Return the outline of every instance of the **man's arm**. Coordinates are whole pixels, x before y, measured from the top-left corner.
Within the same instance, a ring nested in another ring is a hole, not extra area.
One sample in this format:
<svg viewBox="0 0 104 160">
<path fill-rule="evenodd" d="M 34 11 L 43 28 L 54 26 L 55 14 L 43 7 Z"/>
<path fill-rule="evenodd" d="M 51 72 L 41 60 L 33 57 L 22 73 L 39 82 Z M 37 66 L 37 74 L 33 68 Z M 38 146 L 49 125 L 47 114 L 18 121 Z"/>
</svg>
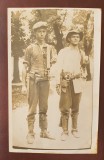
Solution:
<svg viewBox="0 0 104 160">
<path fill-rule="evenodd" d="M 27 47 L 25 52 L 23 65 L 22 76 L 22 93 L 25 94 L 27 93 L 27 90 L 28 86 L 26 89 L 27 83 L 27 74 L 28 68 L 30 64 L 31 54 L 31 46 L 30 46 L 28 47 Z"/>
<path fill-rule="evenodd" d="M 61 50 L 58 55 L 57 57 L 56 68 L 56 84 L 60 84 L 60 76 L 62 72 L 63 68 L 63 51 Z"/>
<path fill-rule="evenodd" d="M 60 78 L 62 72 L 63 60 L 63 55 L 62 50 L 61 50 L 58 55 L 57 57 L 56 68 L 56 90 L 59 96 L 61 92 L 61 87 L 60 80 L 61 76 Z"/>
<path fill-rule="evenodd" d="M 88 56 L 86 56 L 84 51 L 81 50 L 81 64 L 82 66 L 88 64 L 89 63 L 89 59 Z"/>
<path fill-rule="evenodd" d="M 25 64 L 23 65 L 22 76 L 22 93 L 25 94 L 27 93 L 26 83 L 27 73 L 27 64 Z"/>
<path fill-rule="evenodd" d="M 51 64 L 52 64 L 56 63 L 57 59 L 57 52 L 55 48 L 53 47 L 55 46 L 52 46 L 51 53 Z"/>
<path fill-rule="evenodd" d="M 27 64 L 25 64 L 23 65 L 22 78 L 22 82 L 23 86 L 26 86 L 26 82 L 27 72 Z"/>
<path fill-rule="evenodd" d="M 85 55 L 85 52 L 83 51 L 81 51 L 81 77 L 85 79 L 86 79 L 87 75 L 86 66 L 88 65 L 89 61 L 89 57 Z"/>
</svg>

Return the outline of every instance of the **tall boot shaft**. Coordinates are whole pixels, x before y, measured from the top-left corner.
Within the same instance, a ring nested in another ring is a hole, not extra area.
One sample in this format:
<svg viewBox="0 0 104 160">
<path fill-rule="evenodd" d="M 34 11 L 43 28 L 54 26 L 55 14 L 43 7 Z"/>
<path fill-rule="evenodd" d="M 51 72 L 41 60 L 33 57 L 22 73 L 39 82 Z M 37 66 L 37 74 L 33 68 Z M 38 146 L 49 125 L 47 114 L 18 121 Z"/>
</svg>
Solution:
<svg viewBox="0 0 104 160">
<path fill-rule="evenodd" d="M 40 129 L 44 131 L 45 130 L 47 130 L 47 115 L 45 114 L 39 114 L 39 125 Z"/>
<path fill-rule="evenodd" d="M 76 138 L 79 138 L 80 136 L 78 130 L 77 123 L 78 119 L 78 115 L 74 115 L 72 118 L 72 132 L 71 130 L 72 135 Z"/>
<path fill-rule="evenodd" d="M 72 118 L 72 129 L 77 129 L 77 120 L 74 118 Z"/>
<path fill-rule="evenodd" d="M 34 122 L 32 121 L 28 121 L 28 131 L 29 133 L 33 133 L 34 131 Z"/>
<path fill-rule="evenodd" d="M 77 127 L 78 115 L 74 115 L 76 116 L 72 116 L 72 129 L 76 130 L 75 129 L 77 130 Z"/>
<path fill-rule="evenodd" d="M 34 121 L 28 121 L 28 133 L 26 139 L 27 137 L 27 143 L 29 144 L 33 144 L 35 138 L 34 127 Z"/>
<path fill-rule="evenodd" d="M 63 130 L 64 131 L 68 131 L 68 117 L 64 115 L 64 117 L 63 115 L 61 119 L 62 123 L 61 122 Z"/>
</svg>

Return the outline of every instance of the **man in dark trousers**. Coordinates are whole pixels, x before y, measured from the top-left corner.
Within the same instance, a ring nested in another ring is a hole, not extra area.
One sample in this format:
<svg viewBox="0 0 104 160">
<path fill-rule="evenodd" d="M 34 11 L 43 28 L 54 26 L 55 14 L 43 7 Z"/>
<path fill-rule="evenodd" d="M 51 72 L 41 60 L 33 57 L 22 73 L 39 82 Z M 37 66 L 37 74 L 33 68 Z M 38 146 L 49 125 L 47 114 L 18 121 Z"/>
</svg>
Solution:
<svg viewBox="0 0 104 160">
<path fill-rule="evenodd" d="M 32 44 L 27 47 L 24 58 L 24 63 L 23 80 L 22 92 L 26 92 L 26 75 L 28 70 L 29 80 L 27 80 L 28 96 L 29 109 L 27 118 L 28 126 L 28 130 L 27 141 L 30 145 L 31 144 L 33 143 L 35 138 L 34 127 L 35 116 L 37 108 L 37 104 L 39 107 L 39 125 L 41 130 L 40 137 L 42 138 L 46 138 L 53 139 L 49 134 L 47 131 L 47 116 L 48 104 L 49 88 L 50 84 L 49 83 L 49 72 L 52 62 L 53 64 L 56 60 L 56 51 L 54 47 L 50 45 L 48 45 L 45 41 L 46 36 L 47 32 L 47 23 L 42 21 L 39 21 L 33 26 L 34 34 L 36 41 Z M 29 81 L 29 83 L 28 85 L 28 81 Z"/>
<path fill-rule="evenodd" d="M 67 139 L 68 137 L 69 132 L 68 131 L 68 123 L 70 111 L 71 108 L 72 125 L 72 129 L 71 132 L 73 136 L 77 138 L 79 137 L 78 132 L 78 128 L 77 123 L 79 111 L 79 107 L 81 96 L 82 89 L 81 82 L 82 75 L 81 68 L 82 64 L 87 63 L 88 56 L 87 58 L 84 53 L 80 48 L 79 50 L 79 42 L 82 40 L 83 34 L 81 31 L 76 30 L 72 30 L 67 34 L 66 39 L 66 40 L 69 44 L 69 46 L 62 49 L 60 51 L 57 58 L 57 78 L 56 76 L 57 82 L 56 89 L 58 93 L 59 95 L 60 93 L 60 99 L 59 106 L 61 114 L 60 123 L 61 128 L 62 126 L 63 132 L 61 138 L 63 141 Z"/>
</svg>

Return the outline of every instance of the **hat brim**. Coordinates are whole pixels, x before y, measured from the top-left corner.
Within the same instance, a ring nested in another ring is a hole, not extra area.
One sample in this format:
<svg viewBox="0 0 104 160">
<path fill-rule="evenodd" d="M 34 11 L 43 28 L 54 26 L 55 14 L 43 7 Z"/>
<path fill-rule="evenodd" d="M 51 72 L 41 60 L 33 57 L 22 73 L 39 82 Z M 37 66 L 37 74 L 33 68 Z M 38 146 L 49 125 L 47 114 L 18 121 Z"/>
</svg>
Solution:
<svg viewBox="0 0 104 160">
<path fill-rule="evenodd" d="M 83 38 L 83 32 L 78 32 L 72 31 L 74 32 L 69 32 L 66 37 L 66 41 L 69 42 L 70 42 L 69 39 L 73 34 L 79 34 L 80 38 L 80 42 Z"/>
<path fill-rule="evenodd" d="M 39 29 L 46 29 L 47 31 L 47 27 L 45 26 L 41 26 L 37 28 L 32 29 L 34 30 L 32 31 L 37 31 Z"/>
<path fill-rule="evenodd" d="M 36 30 L 42 28 L 46 28 L 47 30 L 47 24 L 48 23 L 42 21 L 38 22 L 33 26 L 33 30 Z"/>
</svg>

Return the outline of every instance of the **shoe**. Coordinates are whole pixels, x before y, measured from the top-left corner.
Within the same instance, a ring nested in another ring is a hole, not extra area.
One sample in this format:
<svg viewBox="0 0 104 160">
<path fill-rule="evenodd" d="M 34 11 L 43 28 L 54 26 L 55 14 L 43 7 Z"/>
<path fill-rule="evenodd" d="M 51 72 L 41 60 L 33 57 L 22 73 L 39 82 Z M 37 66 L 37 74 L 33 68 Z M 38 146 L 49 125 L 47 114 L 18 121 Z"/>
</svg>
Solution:
<svg viewBox="0 0 104 160">
<path fill-rule="evenodd" d="M 61 141 L 66 141 L 69 135 L 68 131 L 64 131 L 61 135 Z"/>
<path fill-rule="evenodd" d="M 72 130 L 72 132 L 71 132 L 74 137 L 76 138 L 80 138 L 79 133 L 77 130 Z"/>
<path fill-rule="evenodd" d="M 41 131 L 40 136 L 42 138 L 47 138 L 53 140 L 55 140 L 55 138 L 50 135 L 49 132 L 45 131 Z"/>
<path fill-rule="evenodd" d="M 33 144 L 35 138 L 35 134 L 33 133 L 28 133 L 27 138 L 27 143 L 29 144 Z"/>
</svg>

